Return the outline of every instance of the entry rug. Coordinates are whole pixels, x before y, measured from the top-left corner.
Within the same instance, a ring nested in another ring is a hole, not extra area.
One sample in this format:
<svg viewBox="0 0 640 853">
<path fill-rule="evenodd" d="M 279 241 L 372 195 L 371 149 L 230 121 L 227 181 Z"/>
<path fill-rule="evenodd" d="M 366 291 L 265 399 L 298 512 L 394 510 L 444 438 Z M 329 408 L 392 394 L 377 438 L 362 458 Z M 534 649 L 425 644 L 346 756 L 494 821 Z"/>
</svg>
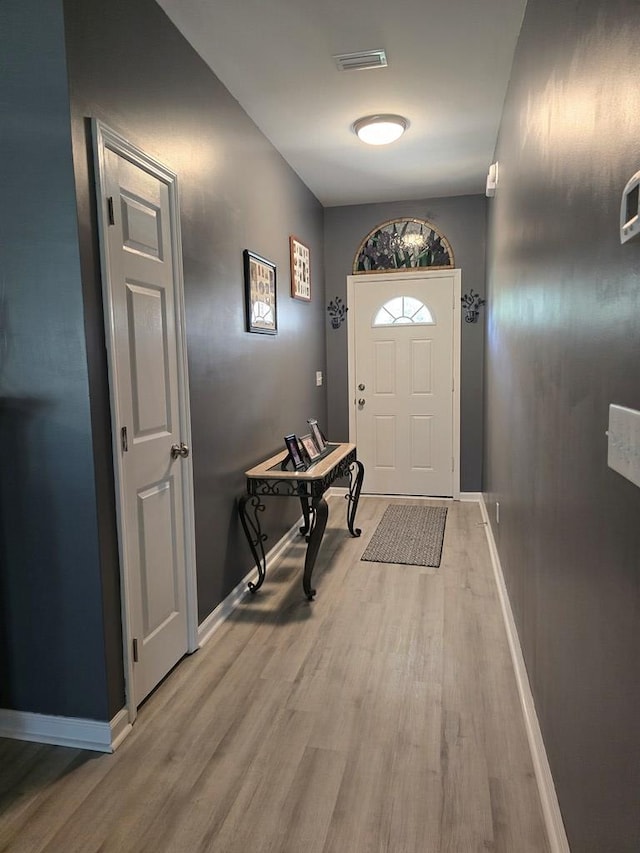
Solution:
<svg viewBox="0 0 640 853">
<path fill-rule="evenodd" d="M 386 510 L 374 534 L 361 559 L 363 561 L 440 567 L 447 511 L 447 507 L 404 505 L 390 505 Z"/>
</svg>

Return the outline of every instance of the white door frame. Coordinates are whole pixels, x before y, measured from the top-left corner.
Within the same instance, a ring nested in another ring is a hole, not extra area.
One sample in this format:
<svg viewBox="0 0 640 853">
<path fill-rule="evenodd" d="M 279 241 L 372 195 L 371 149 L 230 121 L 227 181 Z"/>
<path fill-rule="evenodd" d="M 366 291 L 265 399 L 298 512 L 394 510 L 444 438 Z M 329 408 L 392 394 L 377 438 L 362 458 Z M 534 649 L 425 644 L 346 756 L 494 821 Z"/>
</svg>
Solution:
<svg viewBox="0 0 640 853">
<path fill-rule="evenodd" d="M 116 369 L 116 333 L 111 295 L 112 285 L 108 260 L 108 204 L 106 188 L 105 151 L 110 150 L 147 172 L 167 185 L 171 215 L 171 238 L 175 292 L 176 335 L 178 365 L 178 402 L 181 424 L 181 434 L 191 447 L 191 434 L 182 258 L 177 175 L 156 161 L 98 120 L 92 119 L 92 126 L 102 281 L 102 287 L 111 411 L 112 449 L 115 481 L 120 570 L 122 621 L 126 705 L 130 724 L 137 715 L 133 689 L 133 666 L 129 574 L 124 544 L 126 528 L 123 464 L 120 443 L 119 381 Z M 198 649 L 197 588 L 195 549 L 192 455 L 182 461 L 185 548 L 187 639 L 188 652 Z"/>
<path fill-rule="evenodd" d="M 356 282 L 389 282 L 434 277 L 450 276 L 452 280 L 453 318 L 453 419 L 452 427 L 453 433 L 453 499 L 460 500 L 460 376 L 461 354 L 461 269 L 430 270 L 426 269 L 387 273 L 382 272 L 347 276 L 347 324 L 348 346 L 348 398 L 349 420 L 349 441 L 357 445 L 356 413 L 355 334 L 354 290 Z M 366 471 L 365 473 L 365 491 L 366 489 Z"/>
</svg>

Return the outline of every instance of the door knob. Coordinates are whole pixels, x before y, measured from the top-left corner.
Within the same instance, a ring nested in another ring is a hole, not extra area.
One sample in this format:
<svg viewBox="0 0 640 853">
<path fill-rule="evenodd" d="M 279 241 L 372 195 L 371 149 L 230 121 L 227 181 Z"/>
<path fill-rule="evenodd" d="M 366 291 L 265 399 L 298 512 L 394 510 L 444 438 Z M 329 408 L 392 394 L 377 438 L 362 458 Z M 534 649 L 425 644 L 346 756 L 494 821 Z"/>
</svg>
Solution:
<svg viewBox="0 0 640 853">
<path fill-rule="evenodd" d="M 183 442 L 179 444 L 172 444 L 170 452 L 172 459 L 177 459 L 179 455 L 183 458 L 187 458 L 190 454 L 190 450 L 188 446 Z"/>
<path fill-rule="evenodd" d="M 366 402 L 364 398 L 360 398 L 359 400 L 358 398 L 358 404 L 361 408 L 364 407 L 365 403 Z"/>
</svg>

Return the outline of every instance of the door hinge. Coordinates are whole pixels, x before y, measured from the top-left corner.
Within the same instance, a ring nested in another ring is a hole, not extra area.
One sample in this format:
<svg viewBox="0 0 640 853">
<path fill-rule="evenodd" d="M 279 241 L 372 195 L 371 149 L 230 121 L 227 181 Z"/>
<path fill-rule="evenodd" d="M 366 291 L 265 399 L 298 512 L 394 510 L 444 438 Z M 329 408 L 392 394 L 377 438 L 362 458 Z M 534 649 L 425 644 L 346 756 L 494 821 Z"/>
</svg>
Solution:
<svg viewBox="0 0 640 853">
<path fill-rule="evenodd" d="M 125 425 L 121 430 L 121 447 L 123 452 L 128 452 L 128 441 L 127 428 Z"/>
<path fill-rule="evenodd" d="M 113 197 L 108 197 L 107 200 L 108 224 L 111 225 L 115 225 L 114 205 L 113 201 Z"/>
<path fill-rule="evenodd" d="M 138 641 L 135 637 L 132 642 L 133 658 L 134 663 L 139 661 L 138 650 Z"/>
</svg>

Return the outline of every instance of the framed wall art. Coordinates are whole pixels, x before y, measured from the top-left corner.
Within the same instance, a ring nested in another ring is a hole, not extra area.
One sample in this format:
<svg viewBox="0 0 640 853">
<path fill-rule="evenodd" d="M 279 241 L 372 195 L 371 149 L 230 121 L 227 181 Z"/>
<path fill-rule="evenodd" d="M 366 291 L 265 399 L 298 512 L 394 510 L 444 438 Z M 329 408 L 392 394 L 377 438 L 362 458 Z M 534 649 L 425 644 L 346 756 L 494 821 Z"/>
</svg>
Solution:
<svg viewBox="0 0 640 853">
<path fill-rule="evenodd" d="M 293 298 L 307 301 L 311 301 L 310 262 L 310 249 L 295 236 L 290 236 L 291 295 Z"/>
<path fill-rule="evenodd" d="M 247 332 L 277 335 L 277 307 L 276 266 L 270 261 L 247 249 L 244 252 L 244 266 L 246 313 Z"/>
</svg>

